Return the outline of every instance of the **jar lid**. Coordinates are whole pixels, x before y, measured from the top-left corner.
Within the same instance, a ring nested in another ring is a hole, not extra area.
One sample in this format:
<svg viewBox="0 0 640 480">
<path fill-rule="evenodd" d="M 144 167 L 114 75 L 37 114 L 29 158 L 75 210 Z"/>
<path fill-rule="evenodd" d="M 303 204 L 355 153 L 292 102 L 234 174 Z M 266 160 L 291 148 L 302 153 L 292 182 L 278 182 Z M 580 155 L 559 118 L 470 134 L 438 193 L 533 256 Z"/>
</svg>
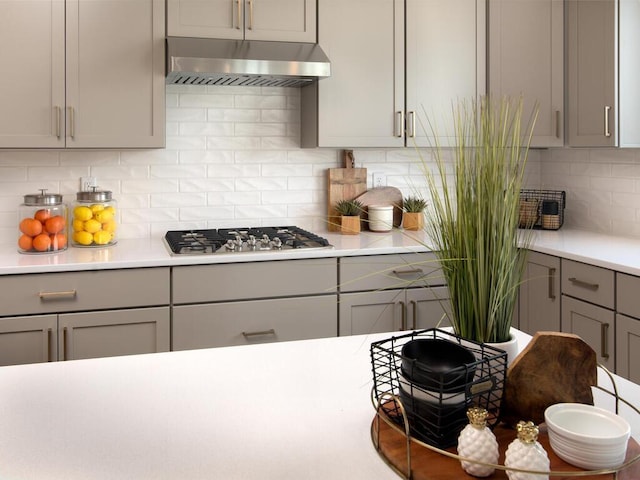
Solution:
<svg viewBox="0 0 640 480">
<path fill-rule="evenodd" d="M 63 196 L 60 194 L 47 194 L 45 189 L 41 189 L 39 194 L 30 194 L 24 195 L 24 204 L 31 206 L 45 206 L 58 205 L 62 203 Z"/>
<path fill-rule="evenodd" d="M 384 211 L 391 210 L 393 209 L 393 205 L 371 205 L 367 208 L 370 210 L 377 210 Z"/>
<path fill-rule="evenodd" d="M 77 192 L 76 196 L 78 201 L 93 202 L 103 202 L 112 200 L 112 191 L 100 191 L 94 190 L 92 191 L 85 191 Z"/>
</svg>

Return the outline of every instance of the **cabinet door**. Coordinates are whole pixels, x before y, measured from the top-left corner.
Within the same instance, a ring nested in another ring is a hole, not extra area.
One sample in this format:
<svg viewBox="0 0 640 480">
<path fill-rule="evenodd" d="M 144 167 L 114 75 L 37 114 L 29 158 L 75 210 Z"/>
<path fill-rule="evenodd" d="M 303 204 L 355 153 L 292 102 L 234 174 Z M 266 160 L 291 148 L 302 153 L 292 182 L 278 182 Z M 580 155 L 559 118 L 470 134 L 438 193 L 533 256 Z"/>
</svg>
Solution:
<svg viewBox="0 0 640 480">
<path fill-rule="evenodd" d="M 243 25 L 244 13 L 243 0 L 167 0 L 167 36 L 212 38 L 243 39 L 244 35 Z"/>
<path fill-rule="evenodd" d="M 623 315 L 618 314 L 616 317 L 616 373 L 621 376 L 635 383 L 640 383 L 640 320 Z"/>
<path fill-rule="evenodd" d="M 245 39 L 250 40 L 291 41 L 316 43 L 316 0 L 245 0 Z"/>
<path fill-rule="evenodd" d="M 383 291 L 343 294 L 339 295 L 339 335 L 342 336 L 400 331 L 407 328 L 406 307 L 406 296 L 404 290 L 388 290 Z"/>
<path fill-rule="evenodd" d="M 536 106 L 538 110 L 531 146 L 540 147 L 563 146 L 564 96 L 563 72 L 564 66 L 564 6 L 562 0 L 489 0 L 489 41 L 488 69 L 489 81 L 488 90 L 490 94 L 516 97 L 523 96 L 523 124 L 528 121 Z"/>
<path fill-rule="evenodd" d="M 64 80 L 64 2 L 59 0 L 37 1 L 16 0 L 0 2 L 0 62 L 3 66 L 3 73 L 0 77 L 0 147 L 24 148 L 29 147 L 64 147 L 64 109 L 65 103 Z"/>
<path fill-rule="evenodd" d="M 611 371 L 615 371 L 615 359 L 614 350 L 615 338 L 614 334 L 615 318 L 613 311 L 572 298 L 562 295 L 562 318 L 561 325 L 562 331 L 578 335 L 596 351 L 597 361 Z"/>
<path fill-rule="evenodd" d="M 0 366 L 57 361 L 57 342 L 55 341 L 57 333 L 57 319 L 56 315 L 13 317 L 0 319 Z"/>
<path fill-rule="evenodd" d="M 407 145 L 434 146 L 436 141 L 427 122 L 432 122 L 437 130 L 438 143 L 443 146 L 456 144 L 453 128 L 452 107 L 461 99 L 472 100 L 485 93 L 486 3 L 481 0 L 406 0 L 406 86 L 407 136 Z"/>
<path fill-rule="evenodd" d="M 63 314 L 59 316 L 58 333 L 58 343 L 61 360 L 71 360 L 170 351 L 170 316 L 169 307 L 154 308 L 104 311 L 83 313 Z"/>
<path fill-rule="evenodd" d="M 331 337 L 336 336 L 337 326 L 336 295 L 328 295 L 313 297 L 303 297 L 180 306 L 174 307 L 172 332 L 173 350 L 181 350 L 284 341 Z"/>
<path fill-rule="evenodd" d="M 410 289 L 406 291 L 407 305 L 407 329 L 419 329 L 438 328 L 447 327 L 451 325 L 449 318 L 450 309 L 449 306 L 449 296 L 447 287 L 434 287 L 430 288 L 424 288 Z"/>
<path fill-rule="evenodd" d="M 539 331 L 560 331 L 560 258 L 535 252 L 529 252 L 528 261 L 524 274 L 524 278 L 519 291 L 519 329 L 532 335 Z"/>
<path fill-rule="evenodd" d="M 147 147 L 164 147 L 164 80 L 165 76 L 164 57 L 164 2 L 160 0 L 144 0 L 115 2 L 107 0 L 86 1 L 68 0 L 66 10 L 66 40 L 67 44 L 66 69 L 66 107 L 67 147 L 75 148 L 94 147 L 108 148 Z"/>
<path fill-rule="evenodd" d="M 404 17 L 403 12 L 404 2 L 400 0 L 324 0 L 319 3 L 318 14 L 318 42 L 331 61 L 331 76 L 302 89 L 303 115 L 302 145 L 309 147 L 403 147 L 404 135 L 402 122 L 404 106 Z"/>
<path fill-rule="evenodd" d="M 613 146 L 617 145 L 616 72 L 616 0 L 567 0 L 567 54 L 568 136 L 568 146 Z"/>
</svg>

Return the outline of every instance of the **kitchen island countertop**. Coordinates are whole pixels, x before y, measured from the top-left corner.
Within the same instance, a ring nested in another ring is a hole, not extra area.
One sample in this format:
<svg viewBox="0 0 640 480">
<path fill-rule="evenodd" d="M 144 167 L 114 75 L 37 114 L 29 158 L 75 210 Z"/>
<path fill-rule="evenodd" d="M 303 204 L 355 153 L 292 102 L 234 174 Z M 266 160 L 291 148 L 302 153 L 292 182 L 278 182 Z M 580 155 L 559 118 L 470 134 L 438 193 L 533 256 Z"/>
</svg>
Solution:
<svg viewBox="0 0 640 480">
<path fill-rule="evenodd" d="M 4 367 L 0 368 L 0 478 L 42 480 L 109 479 L 127 480 L 268 479 L 364 479 L 393 480 L 400 478 L 380 459 L 370 439 L 370 425 L 375 413 L 370 397 L 372 378 L 369 350 L 371 342 L 391 336 L 382 334 L 232 347 Z M 622 397 L 637 402 L 640 397 L 640 387 L 620 378 L 617 384 Z M 637 415 L 625 409 L 620 413 L 632 421 L 632 433 L 637 440 L 640 430 Z M 521 349 L 531 337 L 517 331 Z M 595 400 L 597 404 L 610 409 L 611 402 Z"/>
<path fill-rule="evenodd" d="M 315 232 L 328 239 L 334 248 L 327 249 L 295 250 L 256 253 L 171 256 L 161 238 L 120 240 L 115 246 L 96 248 L 86 248 L 70 247 L 65 251 L 53 254 L 31 255 L 18 253 L 13 245 L 0 245 L 0 275 L 17 274 L 169 266 L 266 261 L 287 259 L 330 258 L 347 256 L 418 252 L 431 251 L 430 241 L 424 232 L 410 232 L 395 228 L 391 233 L 362 232 L 358 235 L 343 235 L 327 232 Z M 537 251 L 640 276 L 640 239 L 607 235 L 586 231 L 564 228 L 558 231 L 534 231 L 531 249 Z"/>
</svg>

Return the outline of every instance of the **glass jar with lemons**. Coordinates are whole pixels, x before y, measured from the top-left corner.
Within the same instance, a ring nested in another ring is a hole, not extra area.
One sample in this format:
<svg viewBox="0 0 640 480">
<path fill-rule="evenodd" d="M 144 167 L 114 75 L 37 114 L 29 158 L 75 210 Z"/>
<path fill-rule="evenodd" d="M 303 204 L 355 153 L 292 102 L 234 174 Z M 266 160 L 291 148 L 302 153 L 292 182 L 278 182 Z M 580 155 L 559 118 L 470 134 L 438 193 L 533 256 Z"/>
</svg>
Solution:
<svg viewBox="0 0 640 480">
<path fill-rule="evenodd" d="M 77 192 L 76 199 L 72 208 L 72 245 L 80 247 L 101 247 L 115 244 L 117 240 L 116 232 L 118 224 L 117 218 L 118 214 L 116 202 L 112 197 L 112 191 L 99 191 L 95 188 L 91 191 Z"/>
</svg>

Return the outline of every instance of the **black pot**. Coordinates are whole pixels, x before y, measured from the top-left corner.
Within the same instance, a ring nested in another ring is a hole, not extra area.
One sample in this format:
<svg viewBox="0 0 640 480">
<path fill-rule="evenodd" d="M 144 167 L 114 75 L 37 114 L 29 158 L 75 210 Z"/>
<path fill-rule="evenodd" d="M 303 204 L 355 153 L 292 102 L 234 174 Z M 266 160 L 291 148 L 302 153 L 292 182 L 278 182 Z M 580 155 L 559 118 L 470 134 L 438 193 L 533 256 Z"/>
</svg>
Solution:
<svg viewBox="0 0 640 480">
<path fill-rule="evenodd" d="M 467 384 L 473 382 L 476 358 L 472 351 L 458 344 L 445 339 L 433 338 L 422 338 L 409 341 L 403 347 L 401 352 L 402 358 L 402 374 L 413 383 L 429 390 L 448 393 L 464 391 Z"/>
</svg>

